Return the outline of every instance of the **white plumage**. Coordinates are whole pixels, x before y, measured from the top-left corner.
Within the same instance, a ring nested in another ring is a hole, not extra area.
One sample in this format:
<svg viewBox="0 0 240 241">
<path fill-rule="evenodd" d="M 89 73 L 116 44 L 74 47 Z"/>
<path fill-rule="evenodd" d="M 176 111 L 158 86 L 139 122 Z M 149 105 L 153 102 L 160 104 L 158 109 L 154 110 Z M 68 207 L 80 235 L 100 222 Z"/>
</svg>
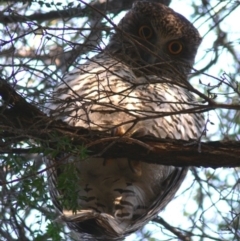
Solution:
<svg viewBox="0 0 240 241">
<path fill-rule="evenodd" d="M 61 116 L 64 121 L 74 126 L 81 126 L 86 128 L 110 131 L 120 125 L 129 136 L 140 130 L 144 130 L 143 134 L 155 136 L 161 138 L 181 139 L 184 140 L 195 139 L 199 136 L 202 124 L 202 114 L 179 114 L 180 111 L 184 110 L 188 112 L 198 104 L 188 90 L 178 86 L 171 79 L 164 77 L 159 77 L 152 75 L 137 77 L 133 71 L 128 66 L 115 60 L 108 54 L 104 53 L 98 55 L 82 66 L 80 66 L 72 72 L 63 77 L 64 83 L 60 84 L 53 97 L 55 104 L 50 106 L 56 116 Z M 191 122 L 191 129 L 189 127 Z M 134 125 L 132 129 L 129 128 Z"/>
</svg>

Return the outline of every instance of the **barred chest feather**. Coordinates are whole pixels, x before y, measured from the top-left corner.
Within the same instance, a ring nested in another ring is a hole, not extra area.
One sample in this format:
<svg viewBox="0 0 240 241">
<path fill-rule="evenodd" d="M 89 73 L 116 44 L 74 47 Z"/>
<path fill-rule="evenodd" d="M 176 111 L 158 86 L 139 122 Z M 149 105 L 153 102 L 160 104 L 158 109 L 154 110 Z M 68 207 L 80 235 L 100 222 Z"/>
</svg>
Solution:
<svg viewBox="0 0 240 241">
<path fill-rule="evenodd" d="M 136 133 L 137 136 L 148 135 L 161 138 L 181 139 L 184 140 L 197 139 L 202 132 L 204 118 L 201 113 L 191 113 L 191 110 L 198 104 L 191 93 L 185 88 L 175 85 L 172 80 L 155 76 L 147 76 L 137 77 L 129 67 L 115 60 L 104 54 L 99 54 L 90 61 L 76 69 L 64 77 L 64 82 L 59 85 L 53 96 L 54 100 L 50 107 L 50 114 L 62 119 L 71 125 L 76 126 L 81 126 L 90 129 L 113 131 L 117 126 L 120 132 L 131 136 Z M 179 114 L 183 110 L 190 113 Z"/>
</svg>

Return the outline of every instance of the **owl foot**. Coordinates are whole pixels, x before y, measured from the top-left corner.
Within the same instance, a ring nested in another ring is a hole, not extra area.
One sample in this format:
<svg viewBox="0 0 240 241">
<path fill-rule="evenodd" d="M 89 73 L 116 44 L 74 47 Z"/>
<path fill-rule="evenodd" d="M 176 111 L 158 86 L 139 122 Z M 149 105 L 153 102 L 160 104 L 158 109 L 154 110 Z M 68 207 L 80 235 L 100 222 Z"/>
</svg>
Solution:
<svg viewBox="0 0 240 241">
<path fill-rule="evenodd" d="M 112 130 L 112 135 L 115 136 L 123 136 L 126 132 L 126 130 L 121 126 L 114 128 L 113 132 Z"/>
</svg>

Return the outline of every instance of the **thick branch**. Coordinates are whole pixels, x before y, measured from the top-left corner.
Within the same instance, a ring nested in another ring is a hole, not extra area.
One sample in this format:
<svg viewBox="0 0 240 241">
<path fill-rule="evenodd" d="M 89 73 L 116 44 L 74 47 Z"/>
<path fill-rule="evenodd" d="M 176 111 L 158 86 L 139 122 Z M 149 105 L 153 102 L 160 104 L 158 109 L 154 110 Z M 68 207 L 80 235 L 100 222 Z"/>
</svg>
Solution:
<svg viewBox="0 0 240 241">
<path fill-rule="evenodd" d="M 164 140 L 154 139 L 151 141 L 146 138 L 141 140 L 143 144 L 132 139 L 128 138 L 121 140 L 119 138 L 113 146 L 112 142 L 108 142 L 109 149 L 103 138 L 101 146 L 100 144 L 89 149 L 94 153 L 100 153 L 102 157 L 110 158 L 117 157 L 127 157 L 131 159 L 136 159 L 148 162 L 167 165 L 182 166 L 197 166 L 217 168 L 218 167 L 235 167 L 240 166 L 240 142 L 223 142 L 193 143 L 195 142 L 190 143 L 185 141 L 177 140 Z M 102 153 L 101 151 L 105 149 Z"/>
<path fill-rule="evenodd" d="M 211 167 L 215 168 L 220 167 L 235 167 L 240 166 L 240 142 L 214 142 L 202 143 L 194 141 L 170 140 L 165 139 L 163 140 L 150 138 L 134 139 L 127 137 L 111 137 L 108 133 L 104 133 L 97 131 L 90 131 L 83 128 L 76 127 L 72 127 L 63 122 L 54 120 L 43 113 L 36 107 L 27 102 L 23 97 L 16 93 L 12 87 L 7 84 L 5 80 L 0 80 L 0 95 L 4 104 L 0 108 L 0 114 L 1 136 L 6 141 L 0 144 L 1 153 L 11 153 L 15 151 L 9 148 L 10 145 L 20 140 L 27 140 L 32 139 L 44 144 L 46 141 L 51 148 L 55 148 L 57 144 L 56 135 L 58 139 L 62 137 L 69 137 L 73 145 L 84 145 L 89 152 L 89 155 L 100 156 L 107 158 L 122 157 L 127 157 L 130 159 L 135 159 L 158 164 L 181 166 L 196 166 Z"/>
</svg>

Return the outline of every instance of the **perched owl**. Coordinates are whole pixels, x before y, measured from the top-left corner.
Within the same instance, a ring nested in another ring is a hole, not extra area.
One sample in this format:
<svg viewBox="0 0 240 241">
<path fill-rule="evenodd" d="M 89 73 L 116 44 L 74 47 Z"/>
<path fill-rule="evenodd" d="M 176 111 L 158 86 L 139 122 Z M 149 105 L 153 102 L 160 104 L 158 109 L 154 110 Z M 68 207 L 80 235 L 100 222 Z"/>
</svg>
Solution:
<svg viewBox="0 0 240 241">
<path fill-rule="evenodd" d="M 72 126 L 80 126 L 92 130 L 97 130 L 113 136 L 141 137 L 148 136 L 170 139 L 197 140 L 202 134 L 204 123 L 203 115 L 193 110 L 198 104 L 189 90 L 188 75 L 191 70 L 198 47 L 201 41 L 199 34 L 192 24 L 181 15 L 161 4 L 150 2 L 136 2 L 130 10 L 115 28 L 115 32 L 106 48 L 94 57 L 65 75 L 60 85 L 55 89 L 49 105 L 49 115 L 56 119 L 61 119 Z M 62 157 L 48 160 L 52 167 L 48 174 L 51 198 L 62 218 L 70 228 L 77 232 L 81 240 L 122 240 L 128 235 L 136 231 L 157 215 L 171 200 L 180 186 L 187 172 L 187 168 L 149 164 L 134 158 L 129 159 L 125 158 L 107 159 L 96 157 L 81 158 L 78 154 L 67 153 L 63 152 Z M 59 188 L 59 180 L 68 169 L 66 165 L 74 164 L 78 174 L 74 188 Z M 75 198 L 77 205 L 73 212 L 63 200 L 69 198 L 69 193 L 73 193 L 69 199 Z"/>
</svg>

